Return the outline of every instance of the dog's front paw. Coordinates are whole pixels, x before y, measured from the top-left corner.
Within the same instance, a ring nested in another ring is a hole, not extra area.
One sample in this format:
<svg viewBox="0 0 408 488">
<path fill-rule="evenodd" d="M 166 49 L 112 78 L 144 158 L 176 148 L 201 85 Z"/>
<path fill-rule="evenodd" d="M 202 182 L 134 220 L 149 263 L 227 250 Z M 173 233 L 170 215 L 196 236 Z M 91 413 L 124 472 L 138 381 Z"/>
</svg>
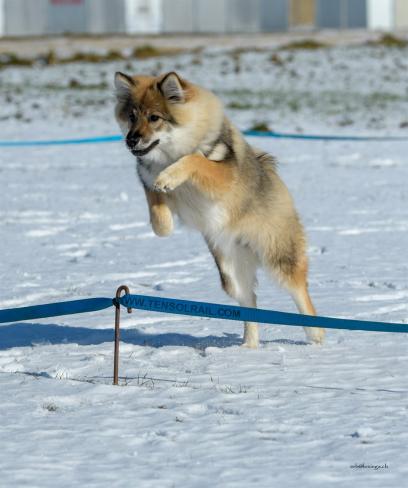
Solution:
<svg viewBox="0 0 408 488">
<path fill-rule="evenodd" d="M 172 191 L 182 184 L 186 179 L 184 173 L 180 169 L 176 167 L 170 166 L 161 172 L 156 179 L 153 187 L 154 191 L 166 193 Z"/>
</svg>

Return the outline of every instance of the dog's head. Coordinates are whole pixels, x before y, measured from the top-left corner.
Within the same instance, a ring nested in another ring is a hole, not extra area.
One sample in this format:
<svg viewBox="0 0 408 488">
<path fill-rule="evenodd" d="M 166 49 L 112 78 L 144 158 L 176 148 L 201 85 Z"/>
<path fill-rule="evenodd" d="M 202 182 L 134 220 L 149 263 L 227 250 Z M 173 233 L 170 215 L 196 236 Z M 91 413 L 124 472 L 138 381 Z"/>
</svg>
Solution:
<svg viewBox="0 0 408 488">
<path fill-rule="evenodd" d="M 140 159 L 149 154 L 149 158 L 159 158 L 164 155 L 171 157 L 174 153 L 174 147 L 179 139 L 185 141 L 189 139 L 183 131 L 187 131 L 191 121 L 189 115 L 188 104 L 194 96 L 194 90 L 193 86 L 178 76 L 174 71 L 158 77 L 144 76 L 129 76 L 118 71 L 115 75 L 115 84 L 117 101 L 115 113 L 118 122 L 126 139 L 126 143 L 130 151 Z M 186 153 L 191 149 L 187 148 Z"/>
</svg>

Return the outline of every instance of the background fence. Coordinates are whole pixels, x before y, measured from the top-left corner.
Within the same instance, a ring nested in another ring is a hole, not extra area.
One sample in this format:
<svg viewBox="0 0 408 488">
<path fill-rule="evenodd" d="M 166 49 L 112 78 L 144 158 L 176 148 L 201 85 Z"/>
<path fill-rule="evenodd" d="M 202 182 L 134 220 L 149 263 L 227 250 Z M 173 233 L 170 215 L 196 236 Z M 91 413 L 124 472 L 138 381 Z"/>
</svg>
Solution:
<svg viewBox="0 0 408 488">
<path fill-rule="evenodd" d="M 380 28 L 386 30 L 408 27 L 408 2 L 404 0 L 96 0 L 0 0 L 0 35 L 38 35 L 72 33 L 190 33 L 195 32 L 232 33 L 241 32 L 245 33 L 283 31 L 290 29 L 341 28 Z"/>
</svg>

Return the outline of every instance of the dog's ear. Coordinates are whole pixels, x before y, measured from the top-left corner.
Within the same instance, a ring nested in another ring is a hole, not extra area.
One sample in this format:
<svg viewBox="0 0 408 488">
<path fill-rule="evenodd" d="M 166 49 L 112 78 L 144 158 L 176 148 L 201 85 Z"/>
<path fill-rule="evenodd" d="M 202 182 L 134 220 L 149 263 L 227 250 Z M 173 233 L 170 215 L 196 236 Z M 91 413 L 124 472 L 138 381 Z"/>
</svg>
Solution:
<svg viewBox="0 0 408 488">
<path fill-rule="evenodd" d="M 116 92 L 117 98 L 127 98 L 129 95 L 133 87 L 136 86 L 136 82 L 129 76 L 125 74 L 120 72 L 116 72 L 115 75 L 114 81 Z"/>
<path fill-rule="evenodd" d="M 157 86 L 159 90 L 167 100 L 171 103 L 184 103 L 185 99 L 184 83 L 175 72 L 169 72 L 162 77 Z"/>
</svg>

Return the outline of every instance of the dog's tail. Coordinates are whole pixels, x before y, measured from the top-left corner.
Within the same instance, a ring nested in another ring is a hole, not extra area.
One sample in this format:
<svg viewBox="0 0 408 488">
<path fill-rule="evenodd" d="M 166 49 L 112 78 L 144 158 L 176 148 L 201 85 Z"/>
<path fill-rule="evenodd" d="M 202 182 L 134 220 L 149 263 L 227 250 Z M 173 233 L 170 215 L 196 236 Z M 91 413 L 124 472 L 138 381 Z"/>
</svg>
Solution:
<svg viewBox="0 0 408 488">
<path fill-rule="evenodd" d="M 254 147 L 253 146 L 253 150 L 255 154 L 257 160 L 262 164 L 266 164 L 270 165 L 274 168 L 272 169 L 277 169 L 278 162 L 276 158 L 270 154 L 258 148 Z"/>
</svg>

